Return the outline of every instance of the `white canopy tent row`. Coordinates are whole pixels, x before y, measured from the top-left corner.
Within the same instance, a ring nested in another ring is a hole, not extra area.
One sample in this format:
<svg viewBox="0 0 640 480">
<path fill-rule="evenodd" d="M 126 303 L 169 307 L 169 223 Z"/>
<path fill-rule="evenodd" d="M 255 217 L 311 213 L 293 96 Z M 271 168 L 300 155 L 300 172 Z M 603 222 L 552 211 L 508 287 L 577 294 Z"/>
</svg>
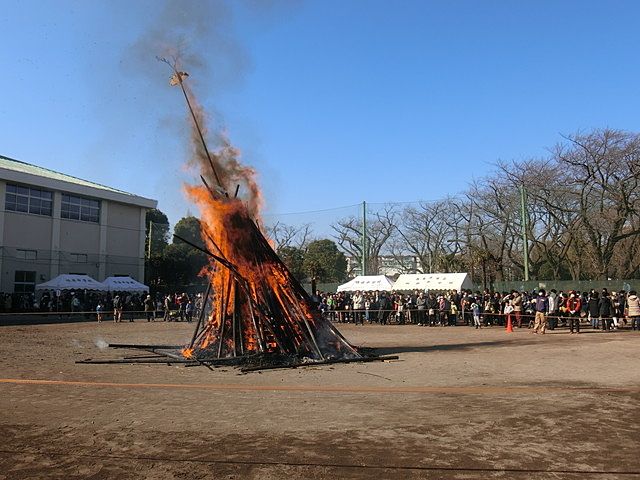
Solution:
<svg viewBox="0 0 640 480">
<path fill-rule="evenodd" d="M 101 283 L 87 275 L 73 274 L 62 274 L 48 281 L 35 286 L 35 290 L 53 290 L 57 291 L 68 290 L 84 290 L 107 291 L 107 288 Z"/>
<path fill-rule="evenodd" d="M 88 290 L 108 292 L 149 292 L 149 287 L 137 281 L 130 277 L 108 277 L 103 282 L 99 282 L 88 275 L 72 274 L 62 274 L 48 281 L 35 286 L 36 291 L 43 290 L 52 290 L 56 291 L 73 290 Z"/>
<path fill-rule="evenodd" d="M 109 277 L 105 279 L 102 283 L 108 291 L 127 292 L 149 292 L 149 287 L 139 282 L 132 278 L 127 276 L 128 277 Z"/>
<path fill-rule="evenodd" d="M 474 285 L 468 273 L 435 273 L 431 274 L 401 274 L 396 281 L 394 285 L 394 290 L 406 292 L 418 290 L 422 291 L 426 290 L 437 291 L 457 290 L 459 292 L 463 289 L 473 289 Z"/>
<path fill-rule="evenodd" d="M 373 291 L 390 291 L 394 289 L 394 281 L 385 275 L 368 275 L 362 276 L 356 276 L 356 277 L 348 282 L 337 287 L 337 292 Z"/>
</svg>

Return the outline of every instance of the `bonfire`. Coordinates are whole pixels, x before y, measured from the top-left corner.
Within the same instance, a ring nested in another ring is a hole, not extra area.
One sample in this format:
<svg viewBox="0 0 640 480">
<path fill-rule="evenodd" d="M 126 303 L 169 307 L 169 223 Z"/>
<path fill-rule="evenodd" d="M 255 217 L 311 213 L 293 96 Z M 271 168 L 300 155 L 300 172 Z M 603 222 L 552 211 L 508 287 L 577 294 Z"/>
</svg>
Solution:
<svg viewBox="0 0 640 480">
<path fill-rule="evenodd" d="M 261 195 L 254 169 L 241 163 L 239 152 L 221 132 L 216 134 L 218 149 L 210 151 L 206 139 L 208 135 L 205 113 L 186 83 L 188 74 L 177 68 L 177 63 L 159 58 L 173 69 L 170 84 L 182 90 L 190 115 L 192 155 L 189 164 L 200 176 L 201 184 L 185 186 L 186 194 L 200 208 L 202 244 L 197 245 L 174 234 L 178 239 L 207 254 L 211 260 L 201 273 L 207 277 L 208 283 L 201 311 L 190 344 L 186 346 L 168 345 L 108 344 L 112 348 L 134 349 L 153 353 L 153 356 L 126 357 L 122 359 L 86 359 L 76 363 L 182 363 L 186 366 L 204 365 L 208 367 L 231 364 L 240 365 L 243 371 L 341 362 L 391 360 L 398 356 L 375 356 L 369 351 L 352 346 L 319 310 L 308 294 L 283 263 L 260 228 Z"/>
<path fill-rule="evenodd" d="M 247 359 L 283 363 L 318 362 L 355 359 L 363 357 L 321 313 L 308 294 L 283 263 L 259 227 L 260 221 L 261 196 L 254 169 L 241 163 L 238 149 L 234 148 L 223 134 L 218 134 L 219 147 L 215 152 L 208 149 L 206 120 L 203 110 L 186 83 L 187 74 L 179 70 L 175 64 L 164 60 L 174 70 L 169 84 L 181 89 L 190 112 L 191 140 L 193 151 L 190 165 L 196 169 L 202 184 L 185 186 L 187 195 L 200 209 L 203 246 L 193 245 L 209 255 L 212 263 L 203 272 L 208 278 L 210 285 L 206 300 L 211 300 L 211 308 L 207 318 L 197 324 L 192 343 L 181 352 L 185 358 L 202 361 L 243 357 Z"/>
</svg>

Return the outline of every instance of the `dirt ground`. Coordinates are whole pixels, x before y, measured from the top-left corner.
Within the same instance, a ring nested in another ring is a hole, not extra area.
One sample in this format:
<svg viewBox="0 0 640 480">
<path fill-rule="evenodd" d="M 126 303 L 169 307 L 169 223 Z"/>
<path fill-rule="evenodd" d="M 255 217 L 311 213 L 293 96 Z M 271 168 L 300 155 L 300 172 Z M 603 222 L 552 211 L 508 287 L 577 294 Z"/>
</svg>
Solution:
<svg viewBox="0 0 640 480">
<path fill-rule="evenodd" d="M 104 348 L 105 342 L 180 344 L 189 341 L 192 324 L 139 322 L 131 323 L 90 323 L 0 327 L 0 439 L 0 479 L 193 479 L 376 478 L 427 479 L 543 478 L 591 479 L 640 478 L 640 333 L 629 331 L 606 333 L 587 331 L 577 336 L 560 329 L 541 337 L 520 329 L 509 335 L 500 327 L 477 330 L 467 327 L 367 326 L 337 325 L 353 344 L 379 348 L 380 353 L 400 355 L 397 361 L 338 365 L 242 374 L 232 368 L 214 369 L 176 365 L 90 365 L 73 363 L 85 358 L 114 358 L 141 353 Z"/>
</svg>

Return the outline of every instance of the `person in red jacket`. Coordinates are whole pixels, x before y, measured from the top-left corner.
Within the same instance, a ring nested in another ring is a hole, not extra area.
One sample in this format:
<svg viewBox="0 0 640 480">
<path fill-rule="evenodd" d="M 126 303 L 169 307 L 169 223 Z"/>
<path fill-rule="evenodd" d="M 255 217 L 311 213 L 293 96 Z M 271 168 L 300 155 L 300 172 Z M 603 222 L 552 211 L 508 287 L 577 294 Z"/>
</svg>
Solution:
<svg viewBox="0 0 640 480">
<path fill-rule="evenodd" d="M 581 301 L 580 297 L 576 293 L 572 291 L 569 296 L 566 302 L 566 311 L 568 318 L 570 330 L 570 334 L 574 334 L 574 326 L 575 328 L 575 333 L 580 334 L 580 323 Z"/>
</svg>

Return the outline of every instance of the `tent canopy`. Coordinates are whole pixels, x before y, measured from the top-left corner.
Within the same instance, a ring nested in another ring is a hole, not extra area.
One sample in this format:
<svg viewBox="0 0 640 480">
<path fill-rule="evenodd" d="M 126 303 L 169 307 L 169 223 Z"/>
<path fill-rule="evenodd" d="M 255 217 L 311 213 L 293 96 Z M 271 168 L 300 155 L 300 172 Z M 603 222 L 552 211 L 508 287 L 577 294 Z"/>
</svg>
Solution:
<svg viewBox="0 0 640 480">
<path fill-rule="evenodd" d="M 401 291 L 428 290 L 442 291 L 454 289 L 460 291 L 463 289 L 473 289 L 473 283 L 470 277 L 467 273 L 435 273 L 433 274 L 401 274 L 398 278 L 394 285 L 394 290 Z"/>
<path fill-rule="evenodd" d="M 106 290 L 110 291 L 129 292 L 149 292 L 149 287 L 135 280 L 128 276 L 125 277 L 107 277 L 102 283 Z"/>
<path fill-rule="evenodd" d="M 372 275 L 368 276 L 358 276 L 346 283 L 339 286 L 338 285 L 337 292 L 368 291 L 390 291 L 393 289 L 394 283 L 390 278 L 384 275 Z"/>
<path fill-rule="evenodd" d="M 104 291 L 106 290 L 105 286 L 88 275 L 70 274 L 62 274 L 46 282 L 36 285 L 34 289 L 39 290 L 91 290 Z"/>
</svg>

